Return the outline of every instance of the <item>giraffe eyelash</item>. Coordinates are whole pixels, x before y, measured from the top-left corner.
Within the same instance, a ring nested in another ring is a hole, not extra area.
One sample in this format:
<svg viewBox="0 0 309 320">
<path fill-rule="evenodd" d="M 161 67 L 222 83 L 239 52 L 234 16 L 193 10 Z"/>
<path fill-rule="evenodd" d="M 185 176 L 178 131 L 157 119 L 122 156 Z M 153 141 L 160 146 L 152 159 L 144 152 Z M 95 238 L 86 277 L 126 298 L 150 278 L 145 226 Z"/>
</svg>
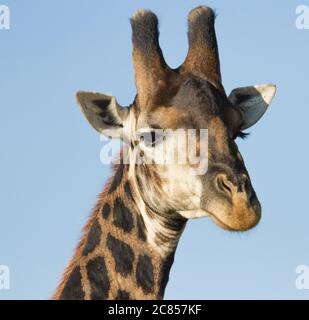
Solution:
<svg viewBox="0 0 309 320">
<path fill-rule="evenodd" d="M 245 139 L 251 134 L 249 133 L 247 133 L 242 131 L 238 131 L 236 134 L 234 139 L 239 138 L 244 140 Z"/>
</svg>

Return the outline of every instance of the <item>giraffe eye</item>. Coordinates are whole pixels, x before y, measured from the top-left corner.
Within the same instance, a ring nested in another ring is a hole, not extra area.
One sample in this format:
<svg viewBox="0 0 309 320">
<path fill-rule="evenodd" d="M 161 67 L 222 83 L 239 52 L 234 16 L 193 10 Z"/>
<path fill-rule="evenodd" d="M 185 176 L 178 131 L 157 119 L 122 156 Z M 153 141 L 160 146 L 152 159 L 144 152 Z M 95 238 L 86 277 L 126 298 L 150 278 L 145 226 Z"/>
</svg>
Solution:
<svg viewBox="0 0 309 320">
<path fill-rule="evenodd" d="M 161 132 L 157 132 L 162 130 L 150 130 L 152 131 L 144 132 L 143 132 L 138 135 L 139 141 L 144 143 L 147 147 L 154 147 L 163 141 L 163 135 Z"/>
</svg>

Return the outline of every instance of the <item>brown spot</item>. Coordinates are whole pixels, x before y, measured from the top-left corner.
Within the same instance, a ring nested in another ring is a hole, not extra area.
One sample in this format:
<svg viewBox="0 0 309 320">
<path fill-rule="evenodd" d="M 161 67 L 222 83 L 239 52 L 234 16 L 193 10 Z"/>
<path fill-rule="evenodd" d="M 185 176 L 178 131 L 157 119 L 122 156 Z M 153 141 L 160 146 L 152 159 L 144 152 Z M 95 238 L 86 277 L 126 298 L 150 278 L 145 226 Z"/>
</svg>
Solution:
<svg viewBox="0 0 309 320">
<path fill-rule="evenodd" d="M 136 215 L 137 222 L 137 226 L 138 238 L 143 241 L 147 241 L 146 240 L 145 225 L 143 217 L 139 214 Z"/>
<path fill-rule="evenodd" d="M 73 270 L 70 275 L 60 296 L 60 300 L 80 300 L 84 299 L 84 293 L 82 287 L 81 278 L 80 267 L 78 266 L 73 269 Z"/>
<path fill-rule="evenodd" d="M 87 269 L 87 274 L 88 278 L 91 288 L 91 299 L 94 300 L 102 300 L 107 298 L 110 287 L 110 282 L 108 276 L 104 258 L 99 256 L 89 261 L 86 267 Z"/>
<path fill-rule="evenodd" d="M 99 220 L 95 220 L 89 232 L 87 241 L 83 250 L 83 255 L 85 256 L 91 252 L 95 249 L 97 245 L 99 245 L 102 233 L 100 225 L 98 221 Z"/>
<path fill-rule="evenodd" d="M 116 226 L 120 228 L 126 232 L 130 232 L 133 228 L 133 217 L 131 212 L 129 208 L 125 206 L 125 205 L 120 197 L 117 197 L 114 204 L 113 221 L 115 225 Z"/>
<path fill-rule="evenodd" d="M 144 254 L 139 256 L 137 265 L 136 270 L 136 279 L 138 286 L 140 286 L 146 294 L 153 292 L 154 288 L 154 278 L 153 265 L 151 259 L 148 255 Z"/>
<path fill-rule="evenodd" d="M 109 234 L 107 240 L 107 245 L 112 254 L 115 261 L 115 266 L 116 272 L 124 276 L 125 277 L 132 272 L 133 268 L 134 257 L 134 253 L 132 249 L 129 245 L 118 239 Z"/>
<path fill-rule="evenodd" d="M 128 200 L 133 201 L 134 201 L 134 200 L 130 184 L 128 181 L 126 181 L 124 186 L 124 190 L 128 199 Z"/>
<path fill-rule="evenodd" d="M 161 266 L 160 275 L 159 291 L 159 295 L 163 297 L 165 289 L 169 279 L 169 275 L 171 268 L 172 265 L 174 261 L 175 252 L 172 252 L 164 259 Z"/>
<path fill-rule="evenodd" d="M 107 203 L 105 203 L 102 209 L 102 215 L 104 219 L 108 219 L 109 215 L 110 215 L 110 210 L 111 212 L 110 207 L 111 206 Z"/>
<path fill-rule="evenodd" d="M 112 182 L 110 187 L 109 192 L 110 193 L 114 192 L 120 184 L 122 180 L 123 175 L 124 167 L 123 165 L 119 165 L 119 166 L 114 176 L 114 178 Z"/>
<path fill-rule="evenodd" d="M 128 292 L 124 290 L 120 290 L 120 288 L 117 293 L 116 300 L 129 300 L 130 298 L 130 296 Z"/>
</svg>

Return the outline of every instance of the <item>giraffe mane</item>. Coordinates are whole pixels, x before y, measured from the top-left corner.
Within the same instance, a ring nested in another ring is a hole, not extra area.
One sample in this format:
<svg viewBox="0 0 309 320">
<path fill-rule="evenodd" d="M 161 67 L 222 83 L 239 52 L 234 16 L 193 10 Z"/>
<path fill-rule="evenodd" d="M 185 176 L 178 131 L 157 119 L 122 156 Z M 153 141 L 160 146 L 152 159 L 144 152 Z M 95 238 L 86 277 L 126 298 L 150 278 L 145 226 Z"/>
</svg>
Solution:
<svg viewBox="0 0 309 320">
<path fill-rule="evenodd" d="M 63 273 L 59 284 L 54 294 L 51 299 L 54 300 L 60 299 L 59 298 L 67 280 L 78 262 L 80 257 L 82 254 L 83 247 L 85 246 L 87 239 L 89 233 L 92 225 L 96 219 L 108 194 L 108 192 L 112 184 L 114 177 L 115 172 L 116 172 L 120 165 L 118 161 L 113 161 L 112 168 L 112 174 L 108 179 L 104 186 L 103 191 L 101 191 L 97 197 L 95 204 L 88 217 L 86 225 L 82 229 L 82 234 L 79 241 L 77 246 L 75 248 L 73 256 L 70 261 L 68 265 Z M 119 154 L 115 158 L 115 160 L 118 160 L 122 158 L 123 151 L 121 150 Z"/>
</svg>

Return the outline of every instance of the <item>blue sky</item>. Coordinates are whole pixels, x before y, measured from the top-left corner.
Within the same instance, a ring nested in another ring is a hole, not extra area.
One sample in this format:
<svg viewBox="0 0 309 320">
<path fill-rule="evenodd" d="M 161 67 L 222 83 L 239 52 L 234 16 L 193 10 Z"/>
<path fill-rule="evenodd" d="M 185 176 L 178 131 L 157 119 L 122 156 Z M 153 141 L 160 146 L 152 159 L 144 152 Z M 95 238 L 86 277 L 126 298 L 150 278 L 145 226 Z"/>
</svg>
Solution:
<svg viewBox="0 0 309 320">
<path fill-rule="evenodd" d="M 187 51 L 186 16 L 189 10 L 200 4 L 206 4 L 216 9 L 218 15 L 216 25 L 223 80 L 227 93 L 236 87 L 268 82 L 277 83 L 277 94 L 268 112 L 258 124 L 249 130 L 251 134 L 247 140 L 238 142 L 255 188 L 263 207 L 263 219 L 257 228 L 244 234 L 227 232 L 218 228 L 208 218 L 189 222 L 180 242 L 165 298 L 204 299 L 259 299 L 292 298 L 309 299 L 309 291 L 295 289 L 295 268 L 301 264 L 309 265 L 308 161 L 309 71 L 309 30 L 298 30 L 295 26 L 295 9 L 300 3 L 309 5 L 309 1 L 265 1 L 189 1 L 181 0 L 131 1 L 67 0 L 41 1 L 37 0 L 17 1 L 0 0 L 0 4 L 9 5 L 11 12 L 11 30 L 0 32 L 0 111 L 0 264 L 9 265 L 11 272 L 11 290 L 0 290 L 0 299 L 46 299 L 51 296 L 80 236 L 80 232 L 100 191 L 111 171 L 98 160 L 102 144 L 97 133 L 87 124 L 75 103 L 74 93 L 80 89 L 113 93 L 124 106 L 131 103 L 135 94 L 131 56 L 131 34 L 129 18 L 137 8 L 150 8 L 159 15 L 161 30 L 161 44 L 167 61 L 173 68 L 182 63 Z"/>
</svg>

